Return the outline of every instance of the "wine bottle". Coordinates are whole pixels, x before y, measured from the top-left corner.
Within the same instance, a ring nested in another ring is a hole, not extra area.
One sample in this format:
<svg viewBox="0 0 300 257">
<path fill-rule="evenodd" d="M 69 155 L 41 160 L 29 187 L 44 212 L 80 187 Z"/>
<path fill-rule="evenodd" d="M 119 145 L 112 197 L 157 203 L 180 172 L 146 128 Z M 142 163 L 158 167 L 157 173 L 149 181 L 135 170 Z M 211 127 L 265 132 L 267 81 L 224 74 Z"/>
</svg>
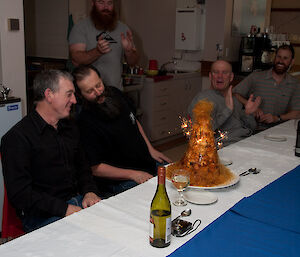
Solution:
<svg viewBox="0 0 300 257">
<path fill-rule="evenodd" d="M 171 237 L 171 205 L 166 191 L 165 184 L 166 169 L 162 165 L 158 169 L 158 182 L 157 189 L 151 204 L 150 219 L 150 236 L 149 234 L 150 243 L 152 246 L 160 248 L 166 247 L 170 245 Z"/>
</svg>

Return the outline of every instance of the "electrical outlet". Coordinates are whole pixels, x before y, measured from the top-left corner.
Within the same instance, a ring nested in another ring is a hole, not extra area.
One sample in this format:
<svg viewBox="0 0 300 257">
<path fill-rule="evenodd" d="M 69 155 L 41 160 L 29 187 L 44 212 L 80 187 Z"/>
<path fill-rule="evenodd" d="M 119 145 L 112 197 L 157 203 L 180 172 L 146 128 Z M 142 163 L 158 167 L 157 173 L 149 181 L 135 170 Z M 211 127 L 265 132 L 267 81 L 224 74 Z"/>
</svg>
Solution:
<svg viewBox="0 0 300 257">
<path fill-rule="evenodd" d="M 9 18 L 8 21 L 8 30 L 11 31 L 19 31 L 20 27 L 19 29 L 19 19 Z"/>
</svg>

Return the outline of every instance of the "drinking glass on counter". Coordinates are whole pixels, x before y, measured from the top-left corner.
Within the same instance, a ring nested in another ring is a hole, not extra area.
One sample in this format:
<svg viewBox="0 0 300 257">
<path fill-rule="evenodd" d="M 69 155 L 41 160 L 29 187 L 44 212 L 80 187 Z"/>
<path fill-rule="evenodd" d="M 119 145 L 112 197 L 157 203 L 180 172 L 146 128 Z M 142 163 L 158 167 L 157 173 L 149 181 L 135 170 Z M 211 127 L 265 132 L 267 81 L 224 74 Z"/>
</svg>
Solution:
<svg viewBox="0 0 300 257">
<path fill-rule="evenodd" d="M 183 195 L 183 191 L 189 186 L 190 182 L 190 175 L 188 171 L 184 169 L 176 169 L 172 174 L 172 182 L 174 186 L 175 186 L 179 194 L 179 198 L 175 201 L 172 203 L 176 206 L 183 206 L 187 205 L 187 201 L 184 199 Z"/>
</svg>

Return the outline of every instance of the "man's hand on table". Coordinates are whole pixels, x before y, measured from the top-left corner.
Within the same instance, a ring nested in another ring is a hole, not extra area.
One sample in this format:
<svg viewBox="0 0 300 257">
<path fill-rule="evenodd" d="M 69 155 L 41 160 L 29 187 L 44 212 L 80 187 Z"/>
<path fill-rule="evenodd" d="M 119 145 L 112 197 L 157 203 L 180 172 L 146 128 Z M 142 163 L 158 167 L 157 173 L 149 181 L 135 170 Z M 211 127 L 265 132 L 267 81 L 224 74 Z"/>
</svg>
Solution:
<svg viewBox="0 0 300 257">
<path fill-rule="evenodd" d="M 83 199 L 82 204 L 83 208 L 86 208 L 91 206 L 95 204 L 101 200 L 102 199 L 98 197 L 95 193 L 91 192 L 87 193 L 86 193 Z"/>
<path fill-rule="evenodd" d="M 154 159 L 160 163 L 163 163 L 164 161 L 169 163 L 173 162 L 170 159 L 161 152 L 157 151 L 155 148 L 151 147 L 152 148 L 149 148 L 150 155 L 151 155 L 153 159 Z"/>
<path fill-rule="evenodd" d="M 72 214 L 81 210 L 82 210 L 82 208 L 78 206 L 70 204 L 68 204 L 68 206 L 65 216 L 68 216 Z"/>
<path fill-rule="evenodd" d="M 260 122 L 269 124 L 271 123 L 275 123 L 279 121 L 279 120 L 278 116 L 273 115 L 269 113 L 265 114 L 260 115 L 259 119 L 257 120 Z"/>
<path fill-rule="evenodd" d="M 152 175 L 146 172 L 138 170 L 132 170 L 131 173 L 131 178 L 129 178 L 139 184 L 141 184 L 147 181 L 153 177 Z"/>
<path fill-rule="evenodd" d="M 90 192 L 86 194 L 85 193 L 84 199 L 83 197 L 82 204 L 83 208 L 86 208 L 93 205 L 101 200 L 95 193 L 91 192 Z M 68 207 L 65 216 L 68 216 L 72 214 L 81 210 L 82 210 L 82 208 L 78 206 L 70 204 L 68 204 Z"/>
</svg>

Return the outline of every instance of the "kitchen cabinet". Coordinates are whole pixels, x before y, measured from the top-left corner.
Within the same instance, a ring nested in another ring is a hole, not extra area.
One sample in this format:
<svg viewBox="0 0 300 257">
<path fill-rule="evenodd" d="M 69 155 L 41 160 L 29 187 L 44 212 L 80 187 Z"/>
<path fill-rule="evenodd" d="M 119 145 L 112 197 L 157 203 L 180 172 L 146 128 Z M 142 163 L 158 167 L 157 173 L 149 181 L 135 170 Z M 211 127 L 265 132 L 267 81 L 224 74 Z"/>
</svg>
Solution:
<svg viewBox="0 0 300 257">
<path fill-rule="evenodd" d="M 141 92 L 141 107 L 143 114 L 141 118 L 141 122 L 146 134 L 151 142 L 168 138 L 182 133 L 180 116 L 183 117 L 187 117 L 187 109 L 194 96 L 201 90 L 201 74 L 196 72 L 194 73 L 179 74 L 172 79 L 158 82 L 154 82 L 153 79 L 147 79 Z"/>
</svg>

